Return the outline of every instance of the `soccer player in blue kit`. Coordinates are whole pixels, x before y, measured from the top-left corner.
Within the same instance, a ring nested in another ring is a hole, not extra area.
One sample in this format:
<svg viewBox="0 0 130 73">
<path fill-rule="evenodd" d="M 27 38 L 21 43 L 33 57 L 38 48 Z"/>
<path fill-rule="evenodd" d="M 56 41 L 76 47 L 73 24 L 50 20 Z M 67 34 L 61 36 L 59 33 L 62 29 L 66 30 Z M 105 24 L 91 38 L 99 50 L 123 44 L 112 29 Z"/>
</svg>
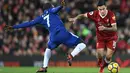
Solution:
<svg viewBox="0 0 130 73">
<path fill-rule="evenodd" d="M 58 14 L 58 12 L 62 9 L 65 4 L 64 0 L 62 0 L 61 3 L 61 4 L 62 5 L 55 7 L 50 3 L 46 3 L 44 6 L 45 9 L 43 14 L 42 15 L 35 18 L 34 20 L 22 23 L 17 25 L 11 26 L 6 26 L 5 29 L 10 30 L 21 28 L 33 26 L 37 24 L 41 24 L 42 25 L 47 29 L 48 29 L 48 30 L 50 34 L 48 44 L 48 48 L 46 48 L 44 55 L 43 67 L 42 67 L 36 72 L 47 72 L 48 63 L 51 56 L 51 50 L 55 49 L 55 48 L 59 46 L 57 45 L 63 44 L 67 46 L 68 47 L 72 47 L 76 46 L 74 50 L 69 54 L 67 55 L 67 59 L 69 66 L 71 66 L 72 60 L 73 56 L 74 57 L 81 51 L 86 47 L 85 43 L 83 43 L 79 37 L 67 31 L 65 27 L 64 28 L 64 24 Z"/>
</svg>

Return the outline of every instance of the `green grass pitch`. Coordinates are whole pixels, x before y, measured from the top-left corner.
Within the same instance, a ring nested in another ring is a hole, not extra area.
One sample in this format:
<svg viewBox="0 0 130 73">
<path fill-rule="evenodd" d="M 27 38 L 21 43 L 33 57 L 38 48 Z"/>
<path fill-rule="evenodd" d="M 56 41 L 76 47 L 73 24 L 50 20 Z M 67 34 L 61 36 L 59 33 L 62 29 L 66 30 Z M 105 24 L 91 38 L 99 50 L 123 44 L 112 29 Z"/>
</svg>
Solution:
<svg viewBox="0 0 130 73">
<path fill-rule="evenodd" d="M 96 68 L 88 68 L 82 67 L 84 68 L 80 67 L 50 67 L 49 66 L 48 71 L 47 73 L 98 73 L 98 70 L 100 69 Z M 0 73 L 36 73 L 36 70 L 40 69 L 37 67 L 0 67 Z M 121 68 L 119 72 L 120 73 L 130 73 L 130 68 Z M 108 72 L 107 68 L 106 68 L 104 73 L 111 73 L 109 72 Z"/>
</svg>

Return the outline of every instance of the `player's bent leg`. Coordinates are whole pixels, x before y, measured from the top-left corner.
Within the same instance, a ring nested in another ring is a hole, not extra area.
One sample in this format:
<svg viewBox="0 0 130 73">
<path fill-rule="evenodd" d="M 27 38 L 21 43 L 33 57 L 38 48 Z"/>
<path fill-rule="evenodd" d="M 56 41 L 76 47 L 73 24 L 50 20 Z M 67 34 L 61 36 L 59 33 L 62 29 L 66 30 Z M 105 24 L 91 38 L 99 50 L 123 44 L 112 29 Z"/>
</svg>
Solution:
<svg viewBox="0 0 130 73">
<path fill-rule="evenodd" d="M 97 51 L 96 55 L 98 62 L 98 63 L 99 68 L 102 64 L 102 60 L 104 55 L 104 48 L 98 48 Z"/>
<path fill-rule="evenodd" d="M 77 36 L 72 33 L 69 33 L 69 38 L 63 43 L 68 47 L 72 47 L 76 46 L 75 49 L 71 52 L 72 53 L 67 55 L 67 60 L 70 67 L 72 63 L 72 58 L 74 57 L 81 51 L 86 47 L 86 44 L 81 42 L 83 41 Z"/>
<path fill-rule="evenodd" d="M 106 45 L 107 47 L 107 51 L 106 56 L 104 60 L 104 67 L 108 65 L 111 61 L 112 56 L 115 51 L 116 45 L 116 40 L 112 40 L 108 41 Z"/>
<path fill-rule="evenodd" d="M 111 61 L 112 56 L 114 52 L 115 51 L 109 48 L 107 48 L 107 51 L 106 56 L 104 60 L 104 66 L 107 66 Z"/>
<path fill-rule="evenodd" d="M 67 53 L 67 61 L 70 67 L 72 65 L 72 61 L 73 57 L 72 55 Z"/>
<path fill-rule="evenodd" d="M 87 45 L 83 43 L 79 43 L 71 53 L 72 54 L 68 54 L 67 56 L 67 60 L 70 67 L 72 64 L 72 58 L 76 56 L 76 55 L 80 53 L 80 51 L 82 51 L 86 46 Z"/>
<path fill-rule="evenodd" d="M 98 48 L 97 51 L 97 56 L 96 54 L 98 61 L 98 65 L 100 68 L 99 73 L 104 73 L 104 68 L 102 67 L 103 63 L 102 65 L 103 61 L 103 59 L 102 61 L 104 54 L 104 48 Z"/>
<path fill-rule="evenodd" d="M 86 44 L 82 43 L 79 43 L 71 53 L 72 57 L 74 57 L 81 51 L 86 47 Z"/>
<path fill-rule="evenodd" d="M 105 59 L 103 60 L 103 64 L 100 68 L 100 73 L 103 73 L 102 69 L 103 70 L 107 65 L 108 67 L 108 65 L 111 61 L 112 56 L 114 52 L 112 49 L 108 48 L 107 47 L 107 51 Z"/>
<path fill-rule="evenodd" d="M 100 65 L 102 65 L 102 62 L 104 54 L 105 43 L 104 40 L 97 40 L 96 45 L 96 49 L 97 47 L 96 51 L 96 55 L 98 62 L 99 63 L 97 63 L 100 68 Z"/>
</svg>

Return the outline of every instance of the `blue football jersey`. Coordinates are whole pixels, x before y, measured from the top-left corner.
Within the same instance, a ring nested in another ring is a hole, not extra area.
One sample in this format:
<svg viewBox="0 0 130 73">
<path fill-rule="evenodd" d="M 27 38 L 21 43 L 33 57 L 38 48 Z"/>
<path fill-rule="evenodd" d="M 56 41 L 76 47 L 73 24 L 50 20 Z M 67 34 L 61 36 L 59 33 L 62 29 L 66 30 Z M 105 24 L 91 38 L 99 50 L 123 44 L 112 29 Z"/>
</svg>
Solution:
<svg viewBox="0 0 130 73">
<path fill-rule="evenodd" d="M 64 25 L 58 14 L 58 13 L 62 8 L 62 6 L 57 6 L 57 7 L 46 9 L 48 10 L 44 10 L 44 13 L 40 16 L 36 17 L 34 20 L 27 22 L 22 23 L 17 25 L 14 25 L 13 28 L 18 29 L 16 28 L 21 28 L 33 26 L 37 24 L 41 24 L 42 25 L 47 29 L 48 29 L 48 30 L 50 33 L 55 31 L 55 30 L 63 28 L 64 29 L 65 29 Z"/>
</svg>

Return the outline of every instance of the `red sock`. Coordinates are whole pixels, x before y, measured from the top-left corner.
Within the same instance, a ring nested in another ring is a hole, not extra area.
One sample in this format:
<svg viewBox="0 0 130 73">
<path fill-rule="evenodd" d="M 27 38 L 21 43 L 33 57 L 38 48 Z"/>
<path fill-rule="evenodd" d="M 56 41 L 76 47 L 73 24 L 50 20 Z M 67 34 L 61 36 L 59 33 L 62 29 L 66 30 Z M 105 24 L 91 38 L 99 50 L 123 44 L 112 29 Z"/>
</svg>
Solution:
<svg viewBox="0 0 130 73">
<path fill-rule="evenodd" d="M 102 58 L 99 58 L 98 61 L 98 66 L 100 67 L 102 64 Z"/>
</svg>

